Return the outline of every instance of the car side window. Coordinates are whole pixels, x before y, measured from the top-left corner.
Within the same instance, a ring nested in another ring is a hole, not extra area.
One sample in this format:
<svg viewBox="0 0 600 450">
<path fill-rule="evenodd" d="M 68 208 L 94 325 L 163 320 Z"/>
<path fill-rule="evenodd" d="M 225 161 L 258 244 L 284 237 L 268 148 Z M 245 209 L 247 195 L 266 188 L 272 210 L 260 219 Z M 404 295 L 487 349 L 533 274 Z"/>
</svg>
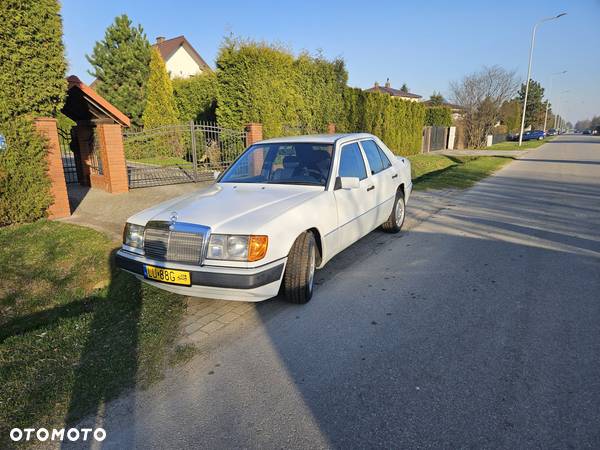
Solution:
<svg viewBox="0 0 600 450">
<path fill-rule="evenodd" d="M 362 180 L 367 177 L 367 173 L 360 149 L 357 143 L 352 143 L 343 146 L 341 150 L 339 168 L 338 173 L 340 177 L 356 177 Z"/>
<path fill-rule="evenodd" d="M 377 146 L 379 154 L 381 158 L 384 170 L 388 168 L 392 165 L 389 159 L 383 150 L 376 144 L 375 145 Z"/>
<path fill-rule="evenodd" d="M 370 140 L 362 141 L 361 140 L 361 144 L 364 150 L 372 172 L 372 174 L 376 174 L 384 170 L 384 166 L 377 146 L 374 141 Z"/>
</svg>

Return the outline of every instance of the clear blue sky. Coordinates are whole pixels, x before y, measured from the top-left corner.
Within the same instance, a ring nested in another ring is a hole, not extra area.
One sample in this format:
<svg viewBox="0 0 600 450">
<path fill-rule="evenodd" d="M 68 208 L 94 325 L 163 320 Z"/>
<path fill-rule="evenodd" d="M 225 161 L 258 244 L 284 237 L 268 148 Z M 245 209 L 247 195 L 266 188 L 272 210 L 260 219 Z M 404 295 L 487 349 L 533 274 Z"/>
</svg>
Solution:
<svg viewBox="0 0 600 450">
<path fill-rule="evenodd" d="M 174 37 L 183 33 L 212 68 L 223 37 L 231 32 L 236 36 L 281 43 L 295 52 L 321 50 L 327 58 L 342 56 L 347 64 L 350 86 L 369 88 L 376 80 L 383 84 L 388 76 L 395 88 L 406 82 L 411 91 L 427 97 L 436 89 L 447 96 L 450 82 L 485 65 L 497 64 L 517 72 L 523 80 L 526 75 L 531 28 L 536 20 L 565 11 L 569 14 L 558 20 L 543 24 L 538 30 L 532 77 L 547 87 L 551 73 L 568 69 L 567 74 L 557 78 L 549 95 L 557 110 L 572 121 L 600 114 L 600 0 L 438 1 L 403 2 L 399 1 L 320 1 L 306 0 L 293 2 L 256 0 L 252 2 L 234 1 L 185 1 L 157 2 L 105 0 L 101 2 L 63 0 L 63 14 L 66 46 L 70 72 L 89 82 L 88 65 L 84 55 L 91 53 L 95 41 L 102 39 L 105 29 L 118 14 L 127 13 L 135 23 L 141 23 L 152 43 L 157 36 Z"/>
</svg>

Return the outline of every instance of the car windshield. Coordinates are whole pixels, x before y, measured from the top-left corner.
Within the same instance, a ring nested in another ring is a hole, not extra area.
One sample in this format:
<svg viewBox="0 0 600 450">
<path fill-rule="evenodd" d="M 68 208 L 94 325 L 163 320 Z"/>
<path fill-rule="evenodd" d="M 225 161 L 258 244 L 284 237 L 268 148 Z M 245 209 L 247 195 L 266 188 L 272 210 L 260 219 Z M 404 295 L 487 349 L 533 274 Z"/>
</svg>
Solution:
<svg viewBox="0 0 600 450">
<path fill-rule="evenodd" d="M 221 177 L 220 182 L 233 183 L 250 183 L 291 184 L 325 186 L 330 173 L 333 149 L 333 145 L 314 143 L 278 143 L 256 144 L 247 149 L 242 155 Z"/>
</svg>

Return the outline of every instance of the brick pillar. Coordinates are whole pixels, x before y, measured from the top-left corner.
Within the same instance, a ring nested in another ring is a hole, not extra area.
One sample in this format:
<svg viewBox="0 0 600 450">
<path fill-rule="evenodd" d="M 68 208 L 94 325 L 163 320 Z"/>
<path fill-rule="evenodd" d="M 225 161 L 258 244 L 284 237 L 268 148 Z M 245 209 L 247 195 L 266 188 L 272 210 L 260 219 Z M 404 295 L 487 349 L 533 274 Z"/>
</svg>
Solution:
<svg viewBox="0 0 600 450">
<path fill-rule="evenodd" d="M 50 118 L 36 118 L 34 122 L 37 132 L 46 139 L 48 170 L 48 175 L 51 182 L 51 186 L 50 191 L 54 201 L 48 209 L 48 218 L 53 219 L 70 216 L 70 208 L 59 142 L 56 119 Z"/>
<path fill-rule="evenodd" d="M 258 123 L 250 123 L 246 125 L 246 145 L 249 146 L 263 139 L 263 131 L 262 124 Z"/>
<path fill-rule="evenodd" d="M 330 134 L 335 134 L 336 132 L 336 124 L 334 123 L 329 123 L 327 127 L 327 133 Z"/>
<path fill-rule="evenodd" d="M 98 134 L 100 146 L 100 155 L 102 159 L 103 174 L 107 191 L 111 193 L 119 193 L 128 192 L 128 180 L 126 163 L 123 143 L 121 126 L 118 124 L 98 124 L 96 130 Z"/>
<path fill-rule="evenodd" d="M 247 147 L 263 139 L 263 133 L 262 124 L 258 123 L 251 123 L 246 125 L 246 141 Z M 264 160 L 263 153 L 263 149 L 254 151 L 252 161 L 253 171 L 254 175 L 258 175 L 261 173 L 262 167 Z"/>
</svg>

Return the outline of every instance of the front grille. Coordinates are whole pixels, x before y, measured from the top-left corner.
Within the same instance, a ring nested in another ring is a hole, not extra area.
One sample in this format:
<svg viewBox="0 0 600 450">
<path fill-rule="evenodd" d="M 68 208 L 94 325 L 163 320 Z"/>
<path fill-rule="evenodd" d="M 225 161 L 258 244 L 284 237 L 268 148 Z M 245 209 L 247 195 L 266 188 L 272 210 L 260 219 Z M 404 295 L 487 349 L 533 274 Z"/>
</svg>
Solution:
<svg viewBox="0 0 600 450">
<path fill-rule="evenodd" d="M 207 227 L 190 224 L 184 224 L 176 223 L 173 230 L 169 229 L 170 225 L 168 222 L 156 221 L 151 221 L 146 225 L 144 240 L 144 247 L 145 255 L 149 258 L 157 260 L 193 264 L 200 264 L 203 262 L 205 241 L 207 234 Z"/>
</svg>

